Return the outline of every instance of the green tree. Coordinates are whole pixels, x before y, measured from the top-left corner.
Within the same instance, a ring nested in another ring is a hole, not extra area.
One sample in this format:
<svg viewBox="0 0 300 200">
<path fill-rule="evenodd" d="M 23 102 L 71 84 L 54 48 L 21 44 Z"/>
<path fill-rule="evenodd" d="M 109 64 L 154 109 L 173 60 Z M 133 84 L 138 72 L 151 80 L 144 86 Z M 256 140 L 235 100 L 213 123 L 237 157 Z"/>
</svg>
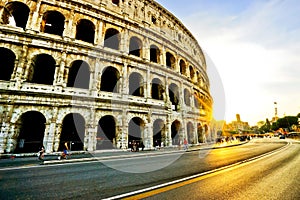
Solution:
<svg viewBox="0 0 300 200">
<path fill-rule="evenodd" d="M 286 129 L 290 130 L 291 126 L 295 124 L 296 126 L 298 123 L 298 117 L 296 116 L 285 116 L 287 117 L 279 118 L 277 121 L 278 128 L 288 128 Z"/>
</svg>

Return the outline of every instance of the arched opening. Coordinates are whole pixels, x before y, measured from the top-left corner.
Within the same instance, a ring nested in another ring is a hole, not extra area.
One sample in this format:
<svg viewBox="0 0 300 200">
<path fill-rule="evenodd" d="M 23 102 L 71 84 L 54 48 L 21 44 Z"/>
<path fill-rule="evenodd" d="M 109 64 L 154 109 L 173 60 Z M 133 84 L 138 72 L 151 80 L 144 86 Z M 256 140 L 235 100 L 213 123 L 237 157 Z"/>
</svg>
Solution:
<svg viewBox="0 0 300 200">
<path fill-rule="evenodd" d="M 129 93 L 130 95 L 143 97 L 144 95 L 143 78 L 139 73 L 133 72 L 129 77 Z"/>
<path fill-rule="evenodd" d="M 145 125 L 144 121 L 140 118 L 139 117 L 135 117 L 130 120 L 128 128 L 128 147 L 131 147 L 132 143 L 136 142 L 138 147 L 143 141 L 143 134 L 145 126 Z"/>
<path fill-rule="evenodd" d="M 130 40 L 129 50 L 129 54 L 132 55 L 139 57 L 141 57 L 142 53 L 142 44 L 141 40 L 136 37 L 131 37 Z"/>
<path fill-rule="evenodd" d="M 29 14 L 30 10 L 26 4 L 19 2 L 11 2 L 7 4 L 6 5 L 4 8 L 3 13 L 1 17 L 2 21 L 2 23 L 23 28 L 25 30 L 28 19 Z"/>
<path fill-rule="evenodd" d="M 9 81 L 14 70 L 15 61 L 16 57 L 14 53 L 10 50 L 5 48 L 0 48 L 0 80 L 2 80 Z"/>
<path fill-rule="evenodd" d="M 180 70 L 181 74 L 186 75 L 187 74 L 186 71 L 186 63 L 182 60 L 180 60 Z"/>
<path fill-rule="evenodd" d="M 18 122 L 19 128 L 20 128 L 19 133 L 19 135 L 17 141 L 17 145 L 15 151 L 15 153 L 25 153 L 38 152 L 40 147 L 44 144 L 43 143 L 45 128 L 46 119 L 45 119 L 44 115 L 39 112 L 35 111 L 28 111 L 21 116 Z"/>
<path fill-rule="evenodd" d="M 151 90 L 151 94 L 153 99 L 162 100 L 164 100 L 164 91 L 165 91 L 164 87 L 162 83 L 159 78 L 154 78 L 152 81 Z"/>
<path fill-rule="evenodd" d="M 116 5 L 119 5 L 119 0 L 112 0 L 112 3 Z"/>
<path fill-rule="evenodd" d="M 189 90 L 188 89 L 184 89 L 184 100 L 186 105 L 189 106 L 190 106 L 190 95 L 191 97 Z"/>
<path fill-rule="evenodd" d="M 159 119 L 158 119 L 154 121 L 153 128 L 153 145 L 154 147 L 157 146 L 161 147 L 162 142 L 165 146 L 165 139 L 164 128 L 165 126 L 163 120 Z"/>
<path fill-rule="evenodd" d="M 151 45 L 150 48 L 150 60 L 151 62 L 160 63 L 160 52 L 158 47 L 154 45 Z"/>
<path fill-rule="evenodd" d="M 75 113 L 71 113 L 67 115 L 66 115 L 63 121 L 61 134 L 60 139 L 59 151 L 61 151 L 65 149 L 65 143 L 67 143 L 69 149 L 73 151 L 77 151 L 84 150 L 84 146 L 85 128 L 85 121 L 83 117 L 79 114 Z"/>
<path fill-rule="evenodd" d="M 171 53 L 167 52 L 166 55 L 166 64 L 167 68 L 175 69 L 175 65 L 176 65 L 175 61 L 175 57 Z"/>
<path fill-rule="evenodd" d="M 94 43 L 95 29 L 95 28 L 94 24 L 90 21 L 85 19 L 82 19 L 78 21 L 76 28 L 76 37 L 74 37 L 78 40 L 80 40 L 91 43 Z"/>
<path fill-rule="evenodd" d="M 52 56 L 45 54 L 40 54 L 35 57 L 32 62 L 31 67 L 29 74 L 28 80 L 33 83 L 44 84 L 48 85 L 52 85 L 54 80 L 55 68 L 56 67 L 55 65 L 56 63 Z"/>
<path fill-rule="evenodd" d="M 169 86 L 169 98 L 172 104 L 172 110 L 177 111 L 179 110 L 179 89 L 177 85 L 173 83 Z"/>
<path fill-rule="evenodd" d="M 113 116 L 105 116 L 101 118 L 98 123 L 97 135 L 96 142 L 97 140 L 96 148 L 97 150 L 102 149 L 112 149 L 116 147 L 116 127 L 115 120 Z"/>
<path fill-rule="evenodd" d="M 65 21 L 65 17 L 60 12 L 56 11 L 46 11 L 48 12 L 44 13 L 41 25 L 41 32 L 57 35 L 62 36 L 63 34 Z"/>
<path fill-rule="evenodd" d="M 197 71 L 197 81 L 200 86 L 201 79 L 201 76 L 199 71 Z"/>
<path fill-rule="evenodd" d="M 118 31 L 115 29 L 111 28 L 107 30 L 105 34 L 104 45 L 104 47 L 108 47 L 109 48 L 118 50 L 119 48 L 120 39 L 120 35 L 119 31 Z"/>
<path fill-rule="evenodd" d="M 103 70 L 101 78 L 101 85 L 100 90 L 102 91 L 118 93 L 119 91 L 118 86 L 118 82 L 120 78 L 120 76 L 119 72 L 116 68 L 112 67 L 107 67 Z"/>
<path fill-rule="evenodd" d="M 172 145 L 179 145 L 180 143 L 181 138 L 180 137 L 180 133 L 181 125 L 179 121 L 177 120 L 176 120 L 172 123 L 171 128 L 171 133 L 172 141 Z"/>
<path fill-rule="evenodd" d="M 190 73 L 190 77 L 193 82 L 195 78 L 195 72 L 193 67 L 191 65 L 189 68 Z"/>
<path fill-rule="evenodd" d="M 199 99 L 201 98 L 199 96 L 195 91 L 194 96 L 194 104 L 195 108 L 200 108 L 200 103 Z"/>
<path fill-rule="evenodd" d="M 187 125 L 187 131 L 188 143 L 191 144 L 195 144 L 193 130 L 193 125 L 190 121 Z"/>
<path fill-rule="evenodd" d="M 74 87 L 78 88 L 89 89 L 90 75 L 90 69 L 89 65 L 85 61 L 79 60 L 73 62 L 70 68 L 68 79 L 67 87 Z"/>
<path fill-rule="evenodd" d="M 203 132 L 203 128 L 201 124 L 199 122 L 197 125 L 197 129 L 198 141 L 199 143 L 203 143 L 204 141 Z"/>
</svg>

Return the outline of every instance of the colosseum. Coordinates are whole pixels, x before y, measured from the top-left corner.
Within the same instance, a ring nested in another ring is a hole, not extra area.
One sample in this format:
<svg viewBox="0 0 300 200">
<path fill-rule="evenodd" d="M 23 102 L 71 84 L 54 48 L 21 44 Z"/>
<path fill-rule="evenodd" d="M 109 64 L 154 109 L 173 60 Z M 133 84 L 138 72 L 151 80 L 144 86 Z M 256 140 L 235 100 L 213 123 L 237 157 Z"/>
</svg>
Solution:
<svg viewBox="0 0 300 200">
<path fill-rule="evenodd" d="M 206 71 L 206 63 L 204 54 L 194 36 L 174 15 L 153 0 L 1 0 L 0 5 L 0 114 L 0 153 L 25 153 L 36 152 L 42 144 L 48 153 L 61 151 L 65 143 L 69 144 L 73 151 L 94 151 L 104 149 L 128 149 L 132 141 L 143 142 L 146 149 L 151 149 L 158 143 L 166 147 L 178 146 L 185 137 L 191 145 L 207 142 L 213 101 L 209 91 L 209 81 Z"/>
</svg>

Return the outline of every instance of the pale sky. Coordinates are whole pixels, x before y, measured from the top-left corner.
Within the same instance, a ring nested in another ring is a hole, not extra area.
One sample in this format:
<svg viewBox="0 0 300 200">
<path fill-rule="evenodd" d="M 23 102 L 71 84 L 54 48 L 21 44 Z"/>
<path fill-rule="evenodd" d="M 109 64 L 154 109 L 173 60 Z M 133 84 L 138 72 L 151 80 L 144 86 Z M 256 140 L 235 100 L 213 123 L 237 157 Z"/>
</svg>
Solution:
<svg viewBox="0 0 300 200">
<path fill-rule="evenodd" d="M 218 120 L 224 119 L 228 122 L 235 120 L 235 116 L 238 112 L 243 120 L 254 126 L 258 121 L 270 119 L 274 116 L 274 102 L 277 102 L 278 112 L 279 117 L 286 115 L 296 116 L 300 111 L 300 1 L 295 0 L 184 0 L 155 0 L 176 16 L 193 34 L 206 55 L 212 95 L 214 99 L 214 117 Z"/>
</svg>

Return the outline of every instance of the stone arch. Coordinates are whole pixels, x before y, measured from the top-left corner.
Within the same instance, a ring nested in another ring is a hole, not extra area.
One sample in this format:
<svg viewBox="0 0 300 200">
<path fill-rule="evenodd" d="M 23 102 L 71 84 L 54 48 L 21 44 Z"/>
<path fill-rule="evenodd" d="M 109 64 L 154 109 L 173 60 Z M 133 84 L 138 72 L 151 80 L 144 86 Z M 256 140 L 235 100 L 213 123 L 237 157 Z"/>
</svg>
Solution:
<svg viewBox="0 0 300 200">
<path fill-rule="evenodd" d="M 121 37 L 119 31 L 113 28 L 110 28 L 106 30 L 104 41 L 104 47 L 106 47 L 117 50 L 119 49 L 120 41 Z"/>
<path fill-rule="evenodd" d="M 65 20 L 65 16 L 59 12 L 57 11 L 48 11 L 44 13 L 42 20 L 41 26 L 40 28 L 41 32 L 52 34 L 56 35 L 61 36 L 63 35 Z"/>
<path fill-rule="evenodd" d="M 14 26 L 23 28 L 25 30 L 29 15 L 30 10 L 28 6 L 25 4 L 24 3 L 15 1 L 16 2 L 11 2 L 6 4 L 4 8 L 3 13 L 1 17 L 2 23 L 7 24 Z"/>
<path fill-rule="evenodd" d="M 184 90 L 184 101 L 186 106 L 190 106 L 190 95 L 191 97 L 190 92 L 186 87 Z"/>
<path fill-rule="evenodd" d="M 77 113 L 68 113 L 64 118 L 62 124 L 62 128 L 60 136 L 60 140 L 59 149 L 57 150 L 61 151 L 65 148 L 65 144 L 67 144 L 69 149 L 73 151 L 84 150 L 84 146 L 85 128 L 85 120 L 83 116 L 81 114 Z"/>
<path fill-rule="evenodd" d="M 120 75 L 119 71 L 115 68 L 111 66 L 107 67 L 103 70 L 101 78 L 101 83 L 100 90 L 102 91 L 118 93 L 119 91 L 119 83 Z"/>
<path fill-rule="evenodd" d="M 179 87 L 175 84 L 173 83 L 169 85 L 169 98 L 172 104 L 172 110 L 178 111 L 179 109 L 180 96 L 179 93 Z"/>
<path fill-rule="evenodd" d="M 73 62 L 69 70 L 68 78 L 67 87 L 74 87 L 78 88 L 89 89 L 90 77 L 90 67 L 88 63 L 84 61 L 80 60 L 77 60 Z"/>
<path fill-rule="evenodd" d="M 106 115 L 101 118 L 98 123 L 96 143 L 96 150 L 103 149 L 109 149 L 116 148 L 117 143 L 116 138 L 116 120 L 113 116 L 109 115 Z"/>
<path fill-rule="evenodd" d="M 162 142 L 165 147 L 166 142 L 165 127 L 164 121 L 161 119 L 156 119 L 153 124 L 153 145 L 154 147 L 157 146 L 161 147 Z"/>
<path fill-rule="evenodd" d="M 152 80 L 151 89 L 151 97 L 154 99 L 160 100 L 164 100 L 164 95 L 165 89 L 163 84 L 161 80 L 157 78 L 155 78 Z"/>
<path fill-rule="evenodd" d="M 54 76 L 56 64 L 56 62 L 53 58 L 53 57 L 47 54 L 39 54 L 34 57 L 31 64 L 28 80 L 33 83 L 43 84 L 52 85 L 54 80 Z"/>
<path fill-rule="evenodd" d="M 16 141 L 15 152 L 18 153 L 26 153 L 37 152 L 39 149 L 43 144 L 43 143 L 45 128 L 46 119 L 43 114 L 37 111 L 27 111 L 21 115 L 16 123 L 16 129 L 17 127 L 19 134 L 15 136 L 17 136 Z"/>
<path fill-rule="evenodd" d="M 179 63 L 180 67 L 180 73 L 184 75 L 188 75 L 187 74 L 186 64 L 185 61 L 181 59 Z"/>
<path fill-rule="evenodd" d="M 166 66 L 167 68 L 176 69 L 176 64 L 175 60 L 176 61 L 175 57 L 172 53 L 168 52 L 166 54 Z"/>
<path fill-rule="evenodd" d="M 200 124 L 202 123 L 198 123 L 197 125 L 197 129 L 198 141 L 199 143 L 203 143 L 204 141 L 204 137 L 203 130 L 204 130 L 202 125 Z"/>
<path fill-rule="evenodd" d="M 181 136 L 180 138 L 180 136 L 181 124 L 179 120 L 175 120 L 174 122 L 173 120 L 171 127 L 171 131 L 172 145 L 180 145 Z"/>
<path fill-rule="evenodd" d="M 0 47 L 0 80 L 10 81 L 12 74 L 14 70 L 15 65 L 16 55 L 11 50 L 6 48 Z"/>
<path fill-rule="evenodd" d="M 200 108 L 200 98 L 198 93 L 196 91 L 194 94 L 194 107 L 196 108 Z"/>
<path fill-rule="evenodd" d="M 195 78 L 195 72 L 194 67 L 190 66 L 189 67 L 190 74 L 190 78 L 193 82 Z"/>
<path fill-rule="evenodd" d="M 160 63 L 160 52 L 159 48 L 155 45 L 151 45 L 150 48 L 150 60 L 151 62 Z"/>
<path fill-rule="evenodd" d="M 85 19 L 81 19 L 77 22 L 76 29 L 76 34 L 75 39 L 84 41 L 90 43 L 94 43 L 95 31 L 95 26 L 93 22 L 89 20 Z"/>
<path fill-rule="evenodd" d="M 115 5 L 119 5 L 120 1 L 121 0 L 112 0 L 112 3 Z"/>
<path fill-rule="evenodd" d="M 188 122 L 187 125 L 187 135 L 188 143 L 191 144 L 195 144 L 194 135 L 194 129 L 193 124 L 192 122 Z"/>
<path fill-rule="evenodd" d="M 144 134 L 145 124 L 144 120 L 139 117 L 134 117 L 129 121 L 128 128 L 128 145 L 130 148 L 133 141 L 140 143 L 143 142 Z"/>
<path fill-rule="evenodd" d="M 129 93 L 130 95 L 143 97 L 144 95 L 144 81 L 142 75 L 136 72 L 134 72 L 130 74 L 129 79 Z"/>
<path fill-rule="evenodd" d="M 133 55 L 139 57 L 143 56 L 142 55 L 142 42 L 138 37 L 134 36 L 130 38 L 129 49 L 129 55 Z"/>
</svg>

